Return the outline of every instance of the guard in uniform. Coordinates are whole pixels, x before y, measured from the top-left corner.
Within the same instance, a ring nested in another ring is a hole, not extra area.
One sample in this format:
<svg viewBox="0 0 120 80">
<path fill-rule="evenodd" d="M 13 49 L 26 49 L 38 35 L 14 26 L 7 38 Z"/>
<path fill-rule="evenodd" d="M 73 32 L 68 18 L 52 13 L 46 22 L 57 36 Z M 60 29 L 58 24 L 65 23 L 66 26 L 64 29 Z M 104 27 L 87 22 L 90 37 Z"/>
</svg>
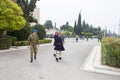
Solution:
<svg viewBox="0 0 120 80">
<path fill-rule="evenodd" d="M 28 37 L 28 42 L 29 46 L 28 46 L 30 49 L 30 56 L 31 60 L 30 61 L 32 64 L 33 60 L 33 55 L 35 60 L 36 60 L 37 52 L 37 44 L 39 48 L 39 38 L 37 34 L 38 30 L 37 29 L 33 29 L 33 33 Z"/>
<path fill-rule="evenodd" d="M 63 59 L 61 57 L 61 51 L 64 51 L 65 50 L 63 44 L 63 39 L 62 41 L 60 32 L 57 32 L 57 34 L 54 40 L 56 40 L 54 42 L 55 46 L 54 44 L 55 48 L 53 49 L 56 50 L 56 54 L 53 55 L 56 57 L 56 61 L 59 62 L 59 60 Z"/>
</svg>

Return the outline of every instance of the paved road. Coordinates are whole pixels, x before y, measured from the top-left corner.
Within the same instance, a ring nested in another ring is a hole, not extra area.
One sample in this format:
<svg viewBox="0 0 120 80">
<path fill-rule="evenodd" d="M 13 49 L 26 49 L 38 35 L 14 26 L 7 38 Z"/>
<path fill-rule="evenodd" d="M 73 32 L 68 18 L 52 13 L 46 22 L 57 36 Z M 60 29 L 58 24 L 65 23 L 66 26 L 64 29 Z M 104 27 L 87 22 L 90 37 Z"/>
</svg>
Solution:
<svg viewBox="0 0 120 80">
<path fill-rule="evenodd" d="M 59 63 L 55 61 L 55 58 L 53 57 L 53 53 L 55 53 L 53 49 L 54 48 L 52 45 L 52 44 L 47 45 L 43 45 L 39 47 L 39 51 L 38 55 L 37 60 L 32 63 L 33 64 L 29 63 L 29 51 L 28 49 L 20 50 L 15 51 L 7 52 L 0 53 L 0 80 L 120 80 L 120 77 L 108 75 L 103 74 L 99 74 L 90 72 L 85 72 L 87 71 L 80 70 L 80 68 L 83 64 L 89 54 L 95 45 L 101 45 L 96 41 L 98 40 L 94 40 L 84 41 L 82 40 L 77 43 L 76 44 L 75 39 L 66 39 L 65 47 L 66 51 L 62 52 L 63 53 L 62 57 L 63 59 Z"/>
</svg>

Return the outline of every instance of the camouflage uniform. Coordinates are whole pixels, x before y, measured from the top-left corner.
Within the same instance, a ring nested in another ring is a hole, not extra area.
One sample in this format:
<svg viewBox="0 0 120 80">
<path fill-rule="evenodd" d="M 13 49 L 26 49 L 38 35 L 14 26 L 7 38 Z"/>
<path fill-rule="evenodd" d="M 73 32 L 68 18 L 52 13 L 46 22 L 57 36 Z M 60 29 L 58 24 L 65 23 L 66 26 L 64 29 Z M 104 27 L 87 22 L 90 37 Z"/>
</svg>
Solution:
<svg viewBox="0 0 120 80">
<path fill-rule="evenodd" d="M 37 50 L 37 44 L 39 44 L 39 39 L 38 35 L 31 34 L 28 38 L 28 43 L 30 46 L 30 56 L 32 61 L 33 55 L 34 53 L 34 57 L 36 60 Z"/>
</svg>

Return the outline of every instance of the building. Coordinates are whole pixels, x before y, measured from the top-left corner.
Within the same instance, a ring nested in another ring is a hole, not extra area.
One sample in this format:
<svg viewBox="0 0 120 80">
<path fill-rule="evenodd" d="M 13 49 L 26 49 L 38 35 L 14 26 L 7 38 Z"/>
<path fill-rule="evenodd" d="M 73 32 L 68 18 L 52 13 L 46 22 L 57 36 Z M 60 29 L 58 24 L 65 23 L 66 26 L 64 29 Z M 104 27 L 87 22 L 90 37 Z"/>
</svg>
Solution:
<svg viewBox="0 0 120 80">
<path fill-rule="evenodd" d="M 37 25 L 38 24 L 40 24 L 40 9 L 39 8 L 35 8 L 33 12 L 33 18 L 36 19 L 37 19 Z M 36 25 L 35 21 L 34 23 L 33 21 L 31 24 L 30 22 L 31 26 L 32 26 Z"/>
<path fill-rule="evenodd" d="M 49 38 L 53 38 L 55 34 L 55 32 L 58 32 L 58 30 L 52 29 L 46 29 L 46 37 Z"/>
<path fill-rule="evenodd" d="M 37 19 L 39 25 L 40 23 L 40 8 L 35 8 L 33 12 L 33 16 L 36 20 Z"/>
</svg>

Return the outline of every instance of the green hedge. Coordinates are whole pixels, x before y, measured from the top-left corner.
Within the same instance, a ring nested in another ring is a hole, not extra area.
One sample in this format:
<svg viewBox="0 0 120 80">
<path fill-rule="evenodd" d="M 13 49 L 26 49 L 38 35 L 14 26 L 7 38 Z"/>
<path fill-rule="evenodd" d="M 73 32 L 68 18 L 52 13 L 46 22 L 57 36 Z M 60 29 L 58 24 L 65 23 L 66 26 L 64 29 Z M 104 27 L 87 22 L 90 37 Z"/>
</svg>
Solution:
<svg viewBox="0 0 120 80">
<path fill-rule="evenodd" d="M 28 41 L 16 41 L 14 45 L 12 46 L 24 46 L 28 45 Z M 44 40 L 39 40 L 39 42 L 40 44 L 51 43 L 52 40 L 50 39 L 42 39 Z"/>
<path fill-rule="evenodd" d="M 26 41 L 16 41 L 13 46 L 23 46 L 28 45 L 28 42 Z"/>
<path fill-rule="evenodd" d="M 115 67 L 119 67 L 120 69 L 120 39 L 116 38 L 113 38 L 109 37 L 107 38 L 103 38 L 101 47 L 102 59 L 102 64 L 103 64 Z"/>
<path fill-rule="evenodd" d="M 17 38 L 12 36 L 4 36 L 7 38 L 11 39 L 11 45 L 15 45 L 14 44 L 17 40 Z"/>
<path fill-rule="evenodd" d="M 39 43 L 42 44 L 47 43 L 51 43 L 53 41 L 50 39 L 42 39 L 44 40 L 39 40 Z"/>
<path fill-rule="evenodd" d="M 17 40 L 17 38 L 16 37 L 8 36 L 4 35 L 6 36 L 4 36 L 1 38 L 0 39 L 0 50 L 7 49 L 9 49 L 11 45 L 15 45 L 14 44 Z"/>
<path fill-rule="evenodd" d="M 9 49 L 11 45 L 12 41 L 10 38 L 6 37 L 2 37 L 1 39 L 0 37 L 0 50 L 7 49 Z"/>
</svg>

